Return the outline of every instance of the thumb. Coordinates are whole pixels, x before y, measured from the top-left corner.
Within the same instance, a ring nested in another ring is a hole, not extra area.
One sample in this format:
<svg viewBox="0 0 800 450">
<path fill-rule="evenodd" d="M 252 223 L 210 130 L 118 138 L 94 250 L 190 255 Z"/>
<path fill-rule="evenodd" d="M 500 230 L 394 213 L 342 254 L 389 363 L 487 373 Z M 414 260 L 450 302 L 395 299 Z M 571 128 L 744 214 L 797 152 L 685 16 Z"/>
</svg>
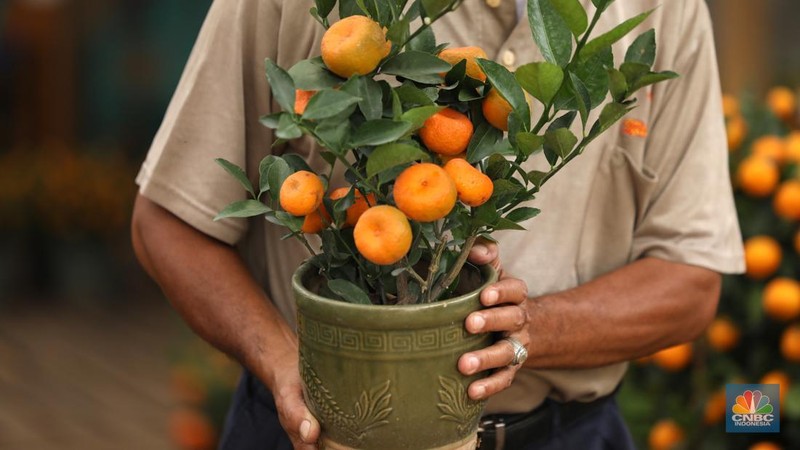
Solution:
<svg viewBox="0 0 800 450">
<path fill-rule="evenodd" d="M 311 413 L 304 402 L 301 389 L 297 389 L 288 394 L 282 396 L 281 401 L 275 403 L 278 408 L 281 423 L 294 444 L 295 448 L 309 449 L 316 448 L 313 444 L 319 439 L 321 428 L 319 423 Z"/>
<path fill-rule="evenodd" d="M 300 436 L 303 442 L 309 444 L 315 443 L 319 438 L 321 429 L 319 423 L 313 415 L 306 408 L 306 413 L 300 424 L 299 431 Z"/>
</svg>

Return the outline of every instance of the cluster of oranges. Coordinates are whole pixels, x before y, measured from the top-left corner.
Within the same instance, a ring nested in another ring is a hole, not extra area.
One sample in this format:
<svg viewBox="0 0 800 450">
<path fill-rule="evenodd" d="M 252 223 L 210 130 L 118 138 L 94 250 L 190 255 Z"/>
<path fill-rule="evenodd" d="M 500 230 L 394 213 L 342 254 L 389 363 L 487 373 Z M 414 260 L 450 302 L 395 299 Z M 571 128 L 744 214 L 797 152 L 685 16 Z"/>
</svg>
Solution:
<svg viewBox="0 0 800 450">
<path fill-rule="evenodd" d="M 432 161 L 412 164 L 398 175 L 390 193 L 383 196 L 376 192 L 362 192 L 354 186 L 337 188 L 327 196 L 332 200 L 341 200 L 353 190 L 355 201 L 347 210 L 345 222 L 337 225 L 324 205 L 325 187 L 318 175 L 307 171 L 298 171 L 287 178 L 280 189 L 279 198 L 281 207 L 290 214 L 305 217 L 301 232 L 318 233 L 329 226 L 353 227 L 355 245 L 363 257 L 374 264 L 391 265 L 402 259 L 409 252 L 412 242 L 412 230 L 409 221 L 430 222 L 441 220 L 451 212 L 458 201 L 469 207 L 477 207 L 488 201 L 495 189 L 492 180 L 466 159 L 466 151 L 474 132 L 473 122 L 468 115 L 452 107 L 443 108 L 428 118 L 417 132 L 417 140 L 431 153 Z M 391 50 L 391 43 L 386 38 L 386 30 L 371 19 L 363 16 L 350 16 L 335 23 L 323 35 L 321 46 L 322 58 L 329 70 L 344 78 L 372 73 Z M 485 81 L 486 77 L 477 63 L 477 58 L 486 58 L 486 53 L 477 46 L 444 49 L 438 56 L 452 65 L 466 60 L 466 75 L 480 81 Z M 492 89 L 482 101 L 482 110 L 487 122 L 507 132 L 511 105 L 496 91 Z M 295 97 L 294 112 L 302 115 L 315 92 L 298 90 Z"/>
</svg>

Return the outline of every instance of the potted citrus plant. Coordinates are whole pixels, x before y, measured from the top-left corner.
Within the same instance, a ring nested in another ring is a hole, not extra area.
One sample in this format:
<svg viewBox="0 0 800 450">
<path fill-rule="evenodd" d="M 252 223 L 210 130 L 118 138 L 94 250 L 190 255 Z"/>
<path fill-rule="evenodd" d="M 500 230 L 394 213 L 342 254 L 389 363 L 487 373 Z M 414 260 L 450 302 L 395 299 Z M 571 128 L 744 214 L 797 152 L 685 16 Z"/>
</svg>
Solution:
<svg viewBox="0 0 800 450">
<path fill-rule="evenodd" d="M 542 186 L 634 106 L 633 93 L 642 87 L 677 76 L 671 72 L 652 72 L 656 39 L 652 29 L 635 38 L 620 66 L 615 66 L 610 47 L 644 21 L 651 12 L 642 13 L 595 37 L 591 32 L 612 0 L 591 0 L 595 7 L 591 18 L 578 0 L 528 0 L 528 21 L 545 60 L 520 66 L 515 73 L 492 61 L 477 47 L 451 48 L 437 43 L 430 24 L 458 6 L 459 0 L 401 0 L 395 1 L 317 0 L 310 13 L 326 30 L 321 43 L 321 55 L 284 69 L 267 59 L 266 73 L 274 98 L 284 110 L 261 118 L 281 142 L 307 135 L 320 144 L 327 169 L 315 172 L 298 155 L 267 156 L 261 163 L 256 187 L 242 169 L 225 160 L 216 160 L 242 184 L 252 198 L 231 203 L 216 218 L 261 216 L 287 229 L 286 237 L 301 240 L 311 256 L 295 274 L 301 373 L 307 402 L 323 426 L 324 448 L 475 448 L 475 432 L 484 403 L 469 399 L 465 389 L 474 378 L 461 376 L 455 365 L 460 354 L 490 345 L 492 335 L 469 335 L 462 324 L 467 315 L 480 307 L 478 292 L 496 276 L 490 267 L 471 268 L 466 258 L 476 240 L 498 230 L 523 228 L 519 224 L 540 212 L 529 205 Z M 526 169 L 526 161 L 541 152 L 550 164 L 546 171 Z M 543 106 L 540 116 L 532 117 L 528 95 Z M 338 6 L 339 20 L 331 23 L 328 16 Z M 344 181 L 333 175 L 343 171 Z"/>
</svg>

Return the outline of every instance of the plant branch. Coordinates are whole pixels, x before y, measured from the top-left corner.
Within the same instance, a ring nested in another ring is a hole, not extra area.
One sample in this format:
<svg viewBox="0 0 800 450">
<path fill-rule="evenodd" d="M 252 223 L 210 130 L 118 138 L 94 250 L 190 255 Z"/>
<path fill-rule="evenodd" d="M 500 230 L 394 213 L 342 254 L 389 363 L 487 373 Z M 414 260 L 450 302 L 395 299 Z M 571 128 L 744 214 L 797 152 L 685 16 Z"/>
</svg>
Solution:
<svg viewBox="0 0 800 450">
<path fill-rule="evenodd" d="M 468 259 L 469 254 L 477 239 L 477 234 L 471 234 L 466 239 L 454 264 L 447 273 L 445 277 L 438 282 L 429 292 L 428 301 L 436 301 L 443 291 L 453 283 Z"/>
</svg>

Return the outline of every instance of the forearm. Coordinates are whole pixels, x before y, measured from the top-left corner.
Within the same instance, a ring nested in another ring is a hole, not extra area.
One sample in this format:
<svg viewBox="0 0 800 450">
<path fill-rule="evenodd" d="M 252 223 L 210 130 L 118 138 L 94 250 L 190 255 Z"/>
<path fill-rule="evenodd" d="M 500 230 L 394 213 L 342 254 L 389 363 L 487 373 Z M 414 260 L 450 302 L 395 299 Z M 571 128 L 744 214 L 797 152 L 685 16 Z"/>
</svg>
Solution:
<svg viewBox="0 0 800 450">
<path fill-rule="evenodd" d="M 696 338 L 705 328 L 716 312 L 720 286 L 720 275 L 707 269 L 650 258 L 645 258 L 570 290 L 532 299 L 528 303 L 531 335 L 530 354 L 527 366 L 538 368 L 588 368 L 629 360 L 650 354 L 662 348 Z"/>
<path fill-rule="evenodd" d="M 296 339 L 291 329 L 270 302 L 266 301 L 264 292 L 254 280 L 234 249 L 201 233 L 145 198 L 139 197 L 136 202 L 132 231 L 134 248 L 143 266 L 158 283 L 173 306 L 195 332 L 216 347 L 236 358 L 272 388 L 277 385 L 275 368 L 286 369 L 286 364 L 296 364 Z"/>
</svg>

